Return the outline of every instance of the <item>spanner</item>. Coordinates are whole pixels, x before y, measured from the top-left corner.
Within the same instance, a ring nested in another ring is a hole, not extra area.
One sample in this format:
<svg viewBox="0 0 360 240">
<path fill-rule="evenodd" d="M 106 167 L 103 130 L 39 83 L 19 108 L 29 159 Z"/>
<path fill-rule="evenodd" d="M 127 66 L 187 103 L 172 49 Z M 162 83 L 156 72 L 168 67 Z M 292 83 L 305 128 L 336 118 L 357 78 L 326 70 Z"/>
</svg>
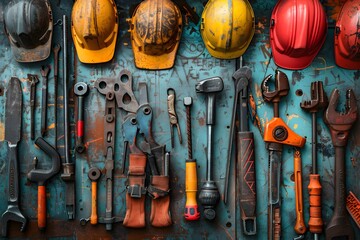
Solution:
<svg viewBox="0 0 360 240">
<path fill-rule="evenodd" d="M 45 134 L 47 129 L 47 93 L 48 79 L 48 75 L 50 71 L 50 70 L 49 66 L 42 66 L 41 70 L 40 70 L 42 77 L 43 82 L 42 89 L 42 103 L 41 122 L 41 136 L 43 136 L 43 138 Z"/>
<path fill-rule="evenodd" d="M 339 98 L 339 89 L 334 89 L 331 94 L 328 107 L 325 112 L 324 117 L 324 121 L 328 126 L 330 130 L 333 145 L 335 149 L 335 191 L 335 206 L 333 215 L 326 229 L 326 240 L 342 237 L 346 237 L 350 240 L 354 240 L 354 231 L 351 226 L 346 208 L 345 183 L 345 153 L 350 131 L 354 123 L 357 119 L 357 109 L 355 96 L 352 89 L 347 90 L 346 97 L 345 112 L 337 112 L 336 110 Z"/>
<path fill-rule="evenodd" d="M 79 82 L 75 84 L 74 88 L 74 92 L 75 94 L 78 98 L 78 114 L 77 123 L 76 146 L 76 150 L 79 154 L 80 153 L 84 152 L 85 148 L 83 141 L 84 133 L 84 97 L 87 93 L 88 91 L 88 87 L 86 83 L 82 82 Z"/>
<path fill-rule="evenodd" d="M 61 49 L 61 48 L 60 44 L 56 44 L 53 48 L 54 56 L 54 122 L 55 126 L 54 133 L 54 140 L 55 138 L 54 144 L 55 142 L 54 147 L 56 151 L 57 149 L 57 108 L 58 90 L 58 72 L 59 56 L 59 52 Z"/>
<path fill-rule="evenodd" d="M 29 80 L 31 85 L 30 96 L 30 130 L 30 137 L 33 141 L 35 138 L 35 123 L 34 114 L 36 98 L 36 84 L 39 82 L 38 75 L 28 74 L 28 80 Z"/>
</svg>

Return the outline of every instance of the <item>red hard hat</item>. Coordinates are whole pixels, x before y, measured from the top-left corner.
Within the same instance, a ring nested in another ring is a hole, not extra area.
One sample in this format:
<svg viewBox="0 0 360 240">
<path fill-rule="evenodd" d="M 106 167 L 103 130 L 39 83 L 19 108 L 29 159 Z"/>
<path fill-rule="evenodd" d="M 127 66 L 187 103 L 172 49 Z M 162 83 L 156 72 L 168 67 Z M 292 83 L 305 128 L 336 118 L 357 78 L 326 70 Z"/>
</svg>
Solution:
<svg viewBox="0 0 360 240">
<path fill-rule="evenodd" d="M 318 0 L 279 0 L 272 12 L 270 31 L 270 41 L 275 63 L 282 68 L 296 70 L 308 67 L 320 50 L 326 38 L 327 26 L 327 21 L 326 14 L 321 4 Z"/>
<path fill-rule="evenodd" d="M 334 47 L 335 53 L 335 61 L 338 66 L 348 69 L 360 69 L 360 0 L 348 0 L 342 7 L 336 23 Z"/>
</svg>

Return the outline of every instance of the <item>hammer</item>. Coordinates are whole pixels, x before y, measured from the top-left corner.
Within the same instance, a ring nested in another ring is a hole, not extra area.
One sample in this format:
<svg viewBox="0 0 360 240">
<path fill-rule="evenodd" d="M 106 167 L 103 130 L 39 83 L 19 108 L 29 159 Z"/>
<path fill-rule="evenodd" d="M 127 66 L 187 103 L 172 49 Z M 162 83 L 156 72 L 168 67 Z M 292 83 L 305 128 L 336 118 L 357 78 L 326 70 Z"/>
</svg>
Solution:
<svg viewBox="0 0 360 240">
<path fill-rule="evenodd" d="M 61 159 L 59 154 L 50 144 L 46 142 L 43 138 L 40 137 L 36 139 L 35 144 L 44 152 L 51 157 L 52 165 L 51 169 L 37 169 L 36 162 L 34 168 L 27 175 L 28 179 L 33 182 L 38 182 L 38 227 L 40 230 L 44 230 L 46 226 L 46 190 L 45 185 L 46 181 L 59 172 Z"/>
<path fill-rule="evenodd" d="M 196 84 L 195 88 L 197 93 L 205 93 L 207 96 L 206 123 L 207 125 L 207 159 L 206 180 L 201 189 L 199 196 L 199 202 L 203 205 L 204 209 L 204 215 L 206 219 L 211 220 L 215 219 L 216 213 L 214 209 L 220 199 L 220 194 L 216 184 L 213 180 L 211 167 L 212 157 L 212 127 L 215 123 L 215 109 L 216 93 L 221 92 L 224 86 L 223 81 L 220 77 L 214 77 L 203 80 Z"/>
</svg>

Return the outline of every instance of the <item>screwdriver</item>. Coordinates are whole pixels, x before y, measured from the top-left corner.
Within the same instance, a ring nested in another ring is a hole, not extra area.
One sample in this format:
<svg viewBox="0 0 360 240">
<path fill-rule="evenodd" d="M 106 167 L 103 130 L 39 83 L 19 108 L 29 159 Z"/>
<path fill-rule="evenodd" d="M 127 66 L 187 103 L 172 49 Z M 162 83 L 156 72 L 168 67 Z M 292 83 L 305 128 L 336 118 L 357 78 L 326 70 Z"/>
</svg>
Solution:
<svg viewBox="0 0 360 240">
<path fill-rule="evenodd" d="M 185 179 L 185 183 L 186 201 L 184 215 L 185 219 L 189 221 L 194 221 L 200 219 L 200 213 L 198 210 L 198 206 L 196 197 L 197 191 L 197 168 L 196 159 L 192 159 L 192 148 L 191 125 L 191 113 L 192 97 L 185 97 L 183 101 L 185 108 L 186 106 L 187 130 L 187 135 L 188 155 L 188 159 L 186 159 Z"/>
</svg>

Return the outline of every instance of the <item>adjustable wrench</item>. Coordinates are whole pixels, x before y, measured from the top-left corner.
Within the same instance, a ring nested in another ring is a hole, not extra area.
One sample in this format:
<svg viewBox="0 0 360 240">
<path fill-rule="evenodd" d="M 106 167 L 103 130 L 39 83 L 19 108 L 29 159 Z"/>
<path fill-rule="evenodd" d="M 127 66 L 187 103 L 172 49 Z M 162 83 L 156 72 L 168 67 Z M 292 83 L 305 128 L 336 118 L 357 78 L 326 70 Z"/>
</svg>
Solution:
<svg viewBox="0 0 360 240">
<path fill-rule="evenodd" d="M 281 97 L 286 96 L 289 91 L 289 83 L 286 74 L 276 69 L 275 74 L 275 89 L 271 92 L 267 83 L 271 79 L 272 75 L 267 76 L 262 82 L 261 86 L 262 90 L 262 94 L 265 101 L 274 103 L 274 117 L 265 125 L 264 134 L 264 140 L 269 153 L 268 198 L 268 239 L 274 239 L 279 240 L 281 236 L 281 214 L 280 212 L 281 208 L 280 186 L 281 172 L 282 149 L 284 144 L 296 147 L 302 147 L 305 143 L 305 138 L 302 137 L 293 132 L 279 116 L 279 104 Z"/>
<path fill-rule="evenodd" d="M 241 217 L 243 225 L 243 231 L 245 235 L 255 235 L 257 230 L 256 229 L 256 189 L 255 166 L 254 139 L 253 132 L 250 131 L 248 121 L 248 88 L 252 73 L 250 68 L 245 66 L 246 67 L 241 67 L 232 75 L 235 85 L 235 92 L 231 126 L 230 127 L 230 133 L 228 153 L 225 182 L 224 191 L 224 202 L 226 203 L 227 199 L 229 172 L 231 155 L 232 141 L 234 135 L 235 119 L 237 112 L 239 113 L 240 125 L 236 133 L 237 138 L 236 165 L 237 172 L 236 185 L 236 204 L 240 204 L 241 213 Z"/>
<path fill-rule="evenodd" d="M 350 131 L 354 123 L 357 119 L 357 109 L 355 96 L 352 89 L 346 91 L 346 97 L 345 112 L 341 113 L 337 112 L 336 109 L 339 98 L 339 89 L 334 89 L 331 94 L 328 107 L 325 112 L 324 117 L 324 121 L 330 129 L 331 136 L 333 145 L 335 149 L 335 206 L 333 215 L 326 229 L 326 239 L 332 239 L 340 237 L 346 237 L 350 240 L 354 239 L 354 233 L 349 220 L 349 216 L 346 210 L 345 181 L 345 151 Z"/>
</svg>

